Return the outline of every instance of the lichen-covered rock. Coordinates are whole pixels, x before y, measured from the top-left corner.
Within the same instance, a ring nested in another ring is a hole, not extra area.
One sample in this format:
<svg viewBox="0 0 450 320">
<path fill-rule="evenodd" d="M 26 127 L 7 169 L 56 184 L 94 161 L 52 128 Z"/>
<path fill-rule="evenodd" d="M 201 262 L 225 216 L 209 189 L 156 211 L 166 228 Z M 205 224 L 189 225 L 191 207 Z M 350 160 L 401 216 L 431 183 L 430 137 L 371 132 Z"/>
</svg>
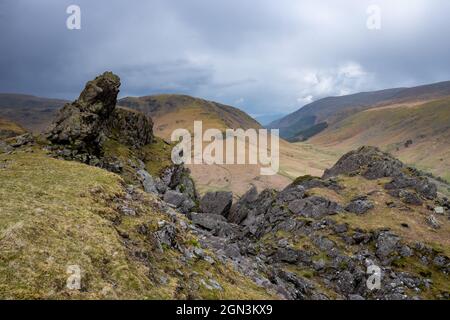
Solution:
<svg viewBox="0 0 450 320">
<path fill-rule="evenodd" d="M 390 155 L 381 151 L 377 147 L 364 146 L 355 151 L 351 151 L 340 158 L 336 164 L 332 168 L 325 170 L 323 178 L 328 178 L 342 174 L 359 174 L 369 179 L 374 179 L 395 176 L 405 167 L 401 162 Z"/>
<path fill-rule="evenodd" d="M 198 213 L 190 212 L 189 216 L 191 220 L 194 224 L 199 226 L 210 231 L 215 235 L 229 237 L 235 235 L 235 230 L 231 223 L 227 222 L 224 216 L 216 214 L 204 213 Z"/>
<path fill-rule="evenodd" d="M 343 209 L 336 203 L 328 200 L 322 197 L 316 196 L 312 196 L 304 199 L 295 200 L 289 203 L 288 207 L 294 214 L 298 214 L 306 217 L 317 218 L 315 219 L 321 218 L 327 215 L 332 215 L 338 213 Z"/>
<path fill-rule="evenodd" d="M 159 193 L 157 189 L 155 179 L 145 170 L 141 169 L 136 172 L 141 180 L 141 182 L 143 186 L 145 192 L 157 194 Z"/>
<path fill-rule="evenodd" d="M 117 96 L 119 92 L 120 80 L 117 76 L 110 72 L 106 72 L 93 80 L 88 82 L 77 100 L 64 106 L 59 112 L 57 118 L 51 125 L 47 131 L 47 137 L 53 144 L 66 145 L 73 149 L 83 152 L 96 154 L 100 154 L 100 147 L 106 138 L 105 134 L 100 134 L 105 131 L 107 121 L 115 108 Z"/>
<path fill-rule="evenodd" d="M 416 205 L 422 205 L 423 201 L 420 198 L 415 192 L 411 192 L 406 190 L 402 190 L 399 192 L 399 196 L 402 201 L 407 204 Z"/>
<path fill-rule="evenodd" d="M 426 223 L 434 229 L 439 229 L 441 226 L 439 222 L 435 216 L 433 215 L 431 215 L 426 218 Z"/>
<path fill-rule="evenodd" d="M 346 211 L 358 214 L 363 214 L 370 210 L 370 209 L 374 208 L 374 204 L 371 201 L 367 200 L 367 197 L 358 197 L 360 198 L 353 199 L 345 208 Z"/>
<path fill-rule="evenodd" d="M 385 185 L 385 189 L 390 190 L 411 189 L 415 191 L 422 196 L 427 199 L 435 199 L 437 195 L 437 186 L 433 183 L 429 182 L 428 178 L 421 176 L 417 173 L 412 176 L 408 176 L 403 172 L 395 177 L 388 183 Z"/>
<path fill-rule="evenodd" d="M 198 194 L 193 180 L 190 175 L 190 170 L 181 165 L 173 165 L 163 169 L 160 175 L 161 181 L 157 185 L 158 189 L 165 189 L 164 186 L 169 189 L 172 189 L 184 194 L 196 204 L 198 200 Z"/>
<path fill-rule="evenodd" d="M 437 188 L 435 184 L 430 182 L 426 176 L 417 170 L 406 166 L 400 161 L 389 154 L 381 151 L 377 147 L 363 146 L 357 150 L 351 151 L 340 158 L 336 164 L 332 168 L 325 170 L 323 178 L 328 178 L 342 174 L 349 175 L 360 175 L 368 179 L 377 179 L 387 177 L 392 177 L 391 181 L 384 186 L 388 190 L 394 190 L 411 189 L 415 190 L 418 194 L 427 199 L 435 199 L 437 195 Z"/>
<path fill-rule="evenodd" d="M 291 185 L 292 186 L 301 186 L 307 190 L 309 189 L 316 188 L 327 188 L 333 190 L 339 190 L 342 188 L 337 182 L 334 178 L 327 179 L 323 179 L 319 177 L 315 177 L 308 175 L 303 176 L 297 177 Z"/>
<path fill-rule="evenodd" d="M 384 259 L 390 256 L 392 253 L 397 252 L 397 247 L 399 243 L 399 237 L 389 232 L 383 232 L 378 235 L 376 242 L 376 249 L 377 247 L 376 253 L 379 258 L 380 256 L 380 259 Z"/>
<path fill-rule="evenodd" d="M 176 207 L 179 207 L 187 198 L 185 195 L 179 192 L 172 190 L 167 190 L 165 194 L 164 195 L 164 201 Z"/>
<path fill-rule="evenodd" d="M 144 115 L 135 111 L 122 108 L 116 108 L 117 96 L 119 92 L 120 82 L 119 77 L 111 72 L 106 72 L 92 80 L 88 82 L 77 100 L 64 106 L 60 111 L 56 119 L 46 131 L 46 137 L 55 147 L 62 146 L 66 149 L 72 150 L 79 154 L 99 157 L 103 156 L 103 146 L 108 139 L 113 139 L 132 148 L 138 148 L 151 142 L 153 138 L 152 127 L 152 121 Z"/>
<path fill-rule="evenodd" d="M 22 146 L 31 144 L 35 142 L 35 140 L 34 136 L 30 133 L 26 133 L 15 137 L 11 140 L 10 146 L 14 148 L 17 148 Z"/>
<path fill-rule="evenodd" d="M 153 138 L 153 134 L 152 130 L 153 124 L 152 120 L 144 114 L 130 109 L 126 109 L 121 107 L 116 107 L 108 120 L 107 127 L 107 136 L 112 137 L 120 143 L 131 147 L 132 148 L 139 148 L 152 142 Z"/>
</svg>

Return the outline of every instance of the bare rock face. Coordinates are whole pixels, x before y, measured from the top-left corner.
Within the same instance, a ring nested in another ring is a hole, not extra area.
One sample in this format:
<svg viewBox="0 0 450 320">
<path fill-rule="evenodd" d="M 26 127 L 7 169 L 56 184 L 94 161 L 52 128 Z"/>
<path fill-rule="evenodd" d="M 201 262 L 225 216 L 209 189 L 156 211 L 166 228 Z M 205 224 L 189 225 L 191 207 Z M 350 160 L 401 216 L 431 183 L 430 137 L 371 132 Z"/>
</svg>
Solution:
<svg viewBox="0 0 450 320">
<path fill-rule="evenodd" d="M 60 111 L 56 119 L 47 130 L 46 138 L 54 145 L 63 147 L 77 154 L 86 154 L 88 158 L 93 156 L 102 157 L 102 147 L 107 139 L 113 139 L 129 147 L 138 148 L 151 142 L 153 138 L 151 119 L 140 113 L 126 109 L 116 108 L 117 96 L 119 92 L 120 82 L 119 77 L 111 72 L 106 72 L 92 80 L 88 82 L 77 100 L 64 106 Z"/>
<path fill-rule="evenodd" d="M 117 107 L 114 110 L 108 120 L 107 127 L 107 135 L 114 138 L 122 144 L 135 148 L 139 148 L 152 142 L 153 140 L 153 135 L 152 131 L 153 123 L 151 119 L 139 112 L 133 110 Z"/>
<path fill-rule="evenodd" d="M 105 72 L 103 74 L 88 82 L 76 102 L 82 112 L 87 112 L 99 115 L 100 116 L 108 117 L 115 108 L 120 85 L 121 85 L 119 77 L 111 72 Z"/>
<path fill-rule="evenodd" d="M 209 192 L 205 194 L 202 198 L 200 202 L 200 208 L 202 212 L 220 215 L 227 217 L 230 211 L 232 203 L 232 198 L 233 196 L 231 192 L 221 191 L 215 192 Z"/>
<path fill-rule="evenodd" d="M 257 200 L 258 196 L 258 192 L 256 187 L 253 184 L 250 189 L 232 206 L 230 212 L 228 216 L 228 220 L 233 223 L 239 224 L 248 216 L 250 212 L 253 208 L 252 204 Z"/>
<path fill-rule="evenodd" d="M 60 111 L 57 118 L 49 127 L 47 136 L 48 140 L 55 144 L 66 145 L 71 149 L 94 154 L 100 153 L 100 146 L 105 138 L 104 132 L 107 121 L 115 108 L 116 101 L 120 85 L 120 78 L 110 72 L 106 72 L 93 80 L 88 82 L 77 100 L 64 106 Z"/>
</svg>

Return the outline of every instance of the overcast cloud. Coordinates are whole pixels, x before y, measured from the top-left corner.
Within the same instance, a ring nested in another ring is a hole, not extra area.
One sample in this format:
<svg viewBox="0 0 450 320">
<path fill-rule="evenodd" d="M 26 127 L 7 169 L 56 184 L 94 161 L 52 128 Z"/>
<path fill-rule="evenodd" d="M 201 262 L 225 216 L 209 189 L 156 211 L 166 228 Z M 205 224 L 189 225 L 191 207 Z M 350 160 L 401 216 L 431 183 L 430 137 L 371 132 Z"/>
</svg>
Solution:
<svg viewBox="0 0 450 320">
<path fill-rule="evenodd" d="M 0 0 L 0 92 L 22 92 L 41 96 L 74 99 L 86 81 L 106 70 L 112 70 L 122 78 L 121 96 L 135 96 L 159 93 L 184 93 L 238 106 L 253 115 L 291 112 L 305 104 L 323 97 L 392 87 L 407 86 L 450 80 L 450 0 L 333 0 L 323 1 L 279 0 L 121 0 L 70 0 Z M 67 30 L 66 25 L 66 9 L 71 3 L 81 6 L 81 30 Z M 370 30 L 366 27 L 367 7 L 372 4 L 379 5 L 382 11 L 381 30 Z"/>
</svg>

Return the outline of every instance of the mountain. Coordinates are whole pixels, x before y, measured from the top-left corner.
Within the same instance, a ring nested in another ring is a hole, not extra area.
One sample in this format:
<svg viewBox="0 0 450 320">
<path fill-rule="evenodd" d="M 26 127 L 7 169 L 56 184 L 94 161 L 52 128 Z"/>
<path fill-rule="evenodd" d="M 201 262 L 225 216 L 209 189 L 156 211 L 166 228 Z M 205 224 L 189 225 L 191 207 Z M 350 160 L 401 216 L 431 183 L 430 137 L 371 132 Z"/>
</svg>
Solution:
<svg viewBox="0 0 450 320">
<path fill-rule="evenodd" d="M 276 120 L 281 118 L 285 116 L 287 114 L 285 113 L 278 113 L 274 114 L 256 115 L 254 116 L 255 120 L 256 120 L 264 126 L 265 126 Z"/>
<path fill-rule="evenodd" d="M 320 177 L 300 176 L 279 191 L 269 187 L 259 192 L 254 185 L 242 196 L 235 199 L 230 191 L 205 192 L 201 197 L 185 165 L 174 165 L 168 160 L 172 147 L 153 134 L 153 120 L 141 112 L 116 105 L 121 79 L 109 71 L 87 83 L 77 100 L 66 104 L 43 133 L 38 135 L 27 133 L 0 140 L 0 263 L 0 299 L 297 299 L 301 300 L 348 299 L 352 300 L 373 299 L 450 299 L 450 238 L 449 201 L 439 193 L 436 185 L 431 178 L 375 147 L 364 146 L 346 153 Z"/>
<path fill-rule="evenodd" d="M 250 128 L 258 129 L 262 126 L 247 114 L 237 108 L 206 100 L 183 95 L 172 95 L 160 95 L 141 97 L 127 97 L 118 101 L 118 105 L 137 110 L 151 117 L 154 123 L 154 134 L 168 142 L 174 129 L 183 128 L 193 132 L 194 121 L 202 121 L 202 130 L 213 128 L 223 131 L 229 128 L 234 129 L 241 128 L 245 130 Z M 186 165 L 190 169 L 198 190 L 202 194 L 208 191 L 233 191 L 235 196 L 239 196 L 245 193 L 250 185 L 256 185 L 261 189 L 271 186 L 281 189 L 291 182 L 290 178 L 283 175 L 260 176 L 260 165 L 234 165 L 220 164 L 205 165 Z M 245 149 L 239 152 L 248 152 L 248 144 Z"/>
<path fill-rule="evenodd" d="M 22 94 L 0 93 L 0 117 L 10 120 L 33 132 L 39 132 L 48 126 L 58 110 L 64 106 L 64 104 L 69 101 L 58 99 L 45 98 Z"/>
<path fill-rule="evenodd" d="M 369 109 L 374 108 L 401 103 L 412 103 L 428 101 L 450 96 L 450 81 L 408 88 L 397 88 L 371 92 L 364 92 L 350 95 L 335 97 L 329 97 L 313 102 L 286 116 L 269 124 L 267 128 L 279 128 L 281 137 L 293 140 L 304 140 L 324 130 L 329 126 L 355 113 Z"/>
<path fill-rule="evenodd" d="M 318 134 L 310 138 L 308 142 L 316 146 L 342 154 L 363 145 L 370 145 L 377 146 L 393 154 L 403 161 L 418 168 L 434 174 L 450 181 L 450 97 L 427 102 L 399 103 L 370 109 L 356 113 L 334 123 Z"/>
<path fill-rule="evenodd" d="M 203 129 L 212 128 L 216 128 L 220 130 L 241 128 L 245 130 L 251 128 L 261 128 L 260 124 L 246 113 L 234 107 L 185 95 L 165 94 L 159 95 L 139 97 L 127 97 L 119 100 L 118 105 L 127 107 L 141 112 L 151 117 L 155 124 L 154 130 L 156 134 L 167 139 L 170 138 L 171 132 L 177 128 L 185 128 L 192 132 L 194 121 L 203 121 Z"/>
<path fill-rule="evenodd" d="M 261 128 L 260 124 L 244 112 L 234 107 L 185 95 L 167 94 L 161 95 L 138 97 L 128 97 L 118 100 L 118 105 L 137 110 L 153 118 L 156 124 L 154 129 L 157 133 L 165 138 L 169 138 L 173 129 L 180 127 L 193 128 L 193 120 L 202 120 L 206 128 L 210 127 L 219 129 L 234 128 Z M 65 100 L 45 98 L 19 94 L 0 94 L 0 117 L 7 119 L 19 124 L 30 131 L 39 132 L 48 126 L 58 110 L 69 102 Z M 171 121 L 176 118 L 175 122 Z"/>
</svg>

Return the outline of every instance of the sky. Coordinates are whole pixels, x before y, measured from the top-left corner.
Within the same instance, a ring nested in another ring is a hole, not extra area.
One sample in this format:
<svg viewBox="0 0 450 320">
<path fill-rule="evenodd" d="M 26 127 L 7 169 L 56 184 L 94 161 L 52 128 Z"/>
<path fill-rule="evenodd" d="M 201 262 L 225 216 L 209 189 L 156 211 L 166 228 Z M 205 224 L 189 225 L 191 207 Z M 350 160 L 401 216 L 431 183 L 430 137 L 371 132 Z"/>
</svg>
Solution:
<svg viewBox="0 0 450 320">
<path fill-rule="evenodd" d="M 160 93 L 183 93 L 236 106 L 257 117 L 284 114 L 294 111 L 306 104 L 324 97 L 396 87 L 410 86 L 450 80 L 450 1 L 445 0 L 240 0 L 33 0 L 0 0 L 0 92 L 24 93 L 47 97 L 75 99 L 86 82 L 108 69 L 121 77 L 122 83 L 120 96 L 139 96 Z M 69 5 L 78 5 L 81 11 L 80 30 L 67 29 L 66 20 L 71 15 L 65 12 Z M 367 21 L 380 21 L 376 28 L 369 28 Z"/>
</svg>

